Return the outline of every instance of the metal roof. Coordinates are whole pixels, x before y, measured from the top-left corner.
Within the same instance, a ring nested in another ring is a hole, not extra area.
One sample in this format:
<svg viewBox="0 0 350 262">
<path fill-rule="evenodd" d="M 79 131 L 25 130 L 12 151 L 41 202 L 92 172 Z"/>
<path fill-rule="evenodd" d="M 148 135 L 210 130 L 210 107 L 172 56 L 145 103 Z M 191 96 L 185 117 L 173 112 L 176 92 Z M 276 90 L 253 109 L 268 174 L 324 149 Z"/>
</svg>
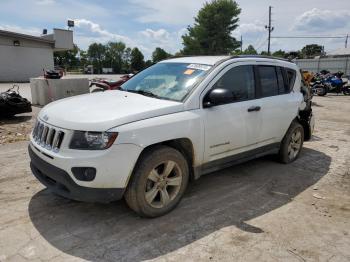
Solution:
<svg viewBox="0 0 350 262">
<path fill-rule="evenodd" d="M 34 36 L 20 33 L 13 32 L 2 30 L 0 30 L 0 36 L 12 37 L 14 38 L 30 40 L 34 41 L 47 43 L 54 44 L 55 42 L 55 41 L 47 39 L 45 39 L 41 37 Z"/>
<path fill-rule="evenodd" d="M 350 48 L 342 48 L 329 52 L 327 52 L 327 55 L 332 56 L 350 56 Z"/>
</svg>

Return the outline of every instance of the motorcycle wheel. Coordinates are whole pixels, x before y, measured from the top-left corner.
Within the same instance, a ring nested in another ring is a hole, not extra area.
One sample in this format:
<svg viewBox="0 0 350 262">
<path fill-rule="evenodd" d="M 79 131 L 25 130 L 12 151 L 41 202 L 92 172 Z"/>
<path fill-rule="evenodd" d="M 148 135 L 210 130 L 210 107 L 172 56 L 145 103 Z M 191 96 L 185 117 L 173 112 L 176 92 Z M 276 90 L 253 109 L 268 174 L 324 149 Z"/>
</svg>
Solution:
<svg viewBox="0 0 350 262">
<path fill-rule="evenodd" d="M 350 95 L 350 88 L 347 88 L 343 90 L 343 94 L 346 95 Z"/>
<path fill-rule="evenodd" d="M 322 86 L 317 87 L 315 88 L 316 90 L 317 95 L 320 96 L 324 96 L 327 94 L 327 90 L 326 87 Z"/>
</svg>

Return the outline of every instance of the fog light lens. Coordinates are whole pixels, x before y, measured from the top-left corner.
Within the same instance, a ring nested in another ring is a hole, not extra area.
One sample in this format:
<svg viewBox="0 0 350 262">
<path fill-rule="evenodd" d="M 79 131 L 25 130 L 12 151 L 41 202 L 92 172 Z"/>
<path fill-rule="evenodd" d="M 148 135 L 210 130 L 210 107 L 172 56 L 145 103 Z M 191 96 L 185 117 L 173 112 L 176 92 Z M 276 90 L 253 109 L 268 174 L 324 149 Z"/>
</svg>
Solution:
<svg viewBox="0 0 350 262">
<path fill-rule="evenodd" d="M 96 169 L 92 167 L 73 167 L 72 170 L 73 174 L 75 178 L 81 181 L 90 181 L 94 180 L 94 179 L 96 175 Z"/>
</svg>

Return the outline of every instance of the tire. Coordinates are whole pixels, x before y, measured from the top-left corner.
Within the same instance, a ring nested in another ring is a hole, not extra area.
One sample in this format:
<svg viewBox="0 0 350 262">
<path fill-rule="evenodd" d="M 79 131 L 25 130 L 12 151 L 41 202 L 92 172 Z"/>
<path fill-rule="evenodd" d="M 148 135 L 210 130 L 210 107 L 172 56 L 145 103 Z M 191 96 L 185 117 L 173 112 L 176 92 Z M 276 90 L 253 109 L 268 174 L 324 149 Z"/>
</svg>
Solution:
<svg viewBox="0 0 350 262">
<path fill-rule="evenodd" d="M 304 140 L 304 130 L 302 126 L 302 125 L 295 121 L 293 121 L 287 132 L 284 137 L 281 143 L 279 153 L 279 158 L 280 162 L 287 164 L 292 162 L 296 160 L 298 158 L 302 148 Z"/>
<path fill-rule="evenodd" d="M 318 88 L 317 86 L 317 90 L 316 92 L 318 96 L 325 96 L 327 93 L 327 88 L 324 86 L 319 86 Z"/>
<path fill-rule="evenodd" d="M 143 153 L 137 163 L 124 196 L 129 207 L 142 217 L 156 217 L 164 215 L 174 209 L 180 201 L 187 187 L 189 179 L 189 170 L 188 163 L 185 158 L 180 152 L 173 148 L 165 146 L 157 146 Z"/>
<path fill-rule="evenodd" d="M 345 87 L 343 90 L 343 94 L 346 95 L 350 95 L 350 87 Z"/>
</svg>

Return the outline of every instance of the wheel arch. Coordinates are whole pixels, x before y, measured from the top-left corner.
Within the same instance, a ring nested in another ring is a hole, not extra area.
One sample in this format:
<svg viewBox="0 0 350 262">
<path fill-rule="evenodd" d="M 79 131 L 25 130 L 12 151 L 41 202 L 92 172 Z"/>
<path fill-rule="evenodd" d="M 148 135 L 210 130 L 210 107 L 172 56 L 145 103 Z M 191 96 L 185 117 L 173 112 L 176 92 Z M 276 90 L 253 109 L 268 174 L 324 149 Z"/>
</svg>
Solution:
<svg viewBox="0 0 350 262">
<path fill-rule="evenodd" d="M 190 181 L 192 181 L 195 179 L 194 170 L 193 163 L 194 165 L 195 154 L 193 145 L 192 141 L 188 138 L 177 138 L 156 143 L 146 146 L 141 152 L 134 166 L 133 171 L 130 176 L 127 184 L 129 184 L 129 180 L 130 181 L 135 169 L 139 163 L 140 159 L 151 150 L 152 150 L 157 147 L 163 146 L 167 146 L 175 149 L 179 151 L 185 158 L 188 164 L 189 169 Z"/>
</svg>

